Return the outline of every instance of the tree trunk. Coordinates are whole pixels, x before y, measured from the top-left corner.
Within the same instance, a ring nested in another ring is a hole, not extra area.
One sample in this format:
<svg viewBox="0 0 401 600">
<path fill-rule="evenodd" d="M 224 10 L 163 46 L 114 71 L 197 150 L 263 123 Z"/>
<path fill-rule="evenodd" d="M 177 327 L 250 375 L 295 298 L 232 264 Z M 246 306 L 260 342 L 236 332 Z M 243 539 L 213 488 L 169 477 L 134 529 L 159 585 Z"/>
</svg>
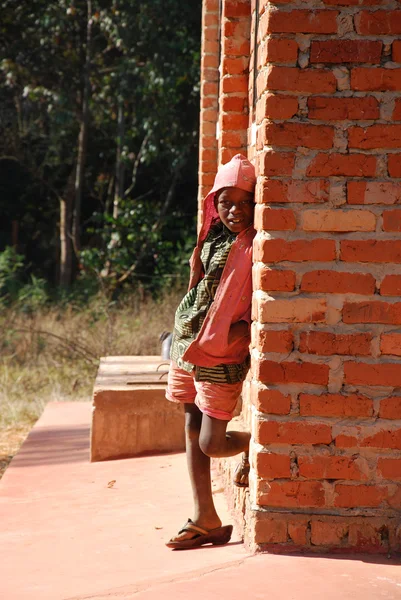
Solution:
<svg viewBox="0 0 401 600">
<path fill-rule="evenodd" d="M 113 216 L 116 220 L 119 215 L 119 204 L 124 195 L 124 165 L 122 161 L 122 154 L 124 142 L 125 127 L 124 116 L 124 105 L 123 100 L 120 96 L 118 106 L 118 120 L 117 143 L 116 166 L 115 190 L 113 208 Z"/>
<path fill-rule="evenodd" d="M 66 288 L 70 286 L 72 279 L 72 235 L 71 231 L 72 221 L 72 211 L 74 191 L 74 184 L 75 174 L 73 170 L 69 177 L 65 191 L 64 197 L 60 199 L 60 259 L 59 280 L 60 286 Z"/>
<path fill-rule="evenodd" d="M 89 102 L 91 90 L 90 83 L 91 55 L 92 31 L 92 0 L 87 0 L 87 19 L 86 42 L 86 52 L 81 116 L 80 119 L 80 129 L 78 141 L 78 153 L 75 182 L 75 202 L 74 207 L 72 232 L 74 250 L 78 258 L 81 247 L 81 210 L 85 169 L 87 145 L 90 111 L 89 110 Z"/>
</svg>

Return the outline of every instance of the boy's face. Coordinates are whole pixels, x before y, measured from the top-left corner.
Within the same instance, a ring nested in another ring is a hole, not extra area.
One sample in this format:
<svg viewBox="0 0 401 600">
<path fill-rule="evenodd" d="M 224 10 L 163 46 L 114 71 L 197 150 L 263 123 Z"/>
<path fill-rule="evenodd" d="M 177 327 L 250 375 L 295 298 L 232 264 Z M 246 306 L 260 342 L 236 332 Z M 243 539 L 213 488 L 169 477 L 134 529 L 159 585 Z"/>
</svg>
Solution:
<svg viewBox="0 0 401 600">
<path fill-rule="evenodd" d="M 224 225 L 233 233 L 238 233 L 249 227 L 253 222 L 254 208 L 253 193 L 245 191 L 239 188 L 233 187 L 229 187 L 223 189 L 217 196 L 216 203 L 216 207 L 219 216 Z"/>
</svg>

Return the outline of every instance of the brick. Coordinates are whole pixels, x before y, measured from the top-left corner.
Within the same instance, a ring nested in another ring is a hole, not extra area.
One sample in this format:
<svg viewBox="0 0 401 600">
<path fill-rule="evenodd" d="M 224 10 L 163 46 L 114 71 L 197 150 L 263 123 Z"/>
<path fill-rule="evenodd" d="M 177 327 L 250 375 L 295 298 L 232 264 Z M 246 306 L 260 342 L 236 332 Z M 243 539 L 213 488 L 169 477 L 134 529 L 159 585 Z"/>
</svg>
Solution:
<svg viewBox="0 0 401 600">
<path fill-rule="evenodd" d="M 286 422 L 259 420 L 257 424 L 255 435 L 256 442 L 264 445 L 269 444 L 311 445 L 330 444 L 332 440 L 331 429 L 328 425 L 317 423 L 309 423 L 300 421 L 296 422 L 286 421 Z"/>
<path fill-rule="evenodd" d="M 301 333 L 299 348 L 300 352 L 319 355 L 328 356 L 337 354 L 342 355 L 354 355 L 369 356 L 371 353 L 371 346 L 372 336 L 370 333 L 350 334 L 336 334 L 328 332 L 309 331 Z"/>
<path fill-rule="evenodd" d="M 386 355 L 390 355 L 401 356 L 401 334 L 393 333 L 386 333 L 381 335 L 380 342 L 380 349 L 382 354 Z"/>
<path fill-rule="evenodd" d="M 200 154 L 200 159 L 204 162 L 213 162 L 216 168 L 217 160 L 217 149 L 203 149 Z"/>
<path fill-rule="evenodd" d="M 284 261 L 302 262 L 303 261 L 313 261 L 330 262 L 336 259 L 336 249 L 334 240 L 319 239 L 309 240 L 300 240 L 288 241 L 284 239 L 256 239 L 254 243 L 254 260 L 269 263 L 276 263 Z"/>
<path fill-rule="evenodd" d="M 261 33 L 263 37 L 268 33 L 307 33 L 330 34 L 337 33 L 337 22 L 336 18 L 339 13 L 337 11 L 313 9 L 315 10 L 293 10 L 289 12 L 279 11 L 266 11 L 263 16 L 260 23 Z"/>
<path fill-rule="evenodd" d="M 371 149 L 380 148 L 401 148 L 401 125 L 373 125 L 367 128 L 359 127 L 351 127 L 349 130 L 349 147 L 352 148 Z"/>
<path fill-rule="evenodd" d="M 380 287 L 380 294 L 384 296 L 401 296 L 401 275 L 386 275 L 384 278 Z"/>
<path fill-rule="evenodd" d="M 294 271 L 288 270 L 282 270 L 272 269 L 265 266 L 258 267 L 256 270 L 254 284 L 256 289 L 261 289 L 265 291 L 293 291 L 295 288 L 296 275 Z"/>
<path fill-rule="evenodd" d="M 298 111 L 298 98 L 294 97 L 277 94 L 269 94 L 264 95 L 258 100 L 256 108 L 256 120 L 259 124 L 264 118 L 275 119 L 289 119 L 296 115 Z"/>
<path fill-rule="evenodd" d="M 223 6 L 224 6 L 223 11 L 223 18 L 235 18 L 247 16 L 250 16 L 251 12 L 250 11 L 250 5 L 248 1 L 236 1 L 230 0 L 230 2 L 225 2 Z"/>
<path fill-rule="evenodd" d="M 340 434 L 336 436 L 335 440 L 335 444 L 337 448 L 353 448 L 358 446 L 358 441 L 357 437 L 343 434 Z"/>
<path fill-rule="evenodd" d="M 379 458 L 378 460 L 377 467 L 379 474 L 385 479 L 393 480 L 396 479 L 401 479 L 401 458 Z"/>
<path fill-rule="evenodd" d="M 286 209 L 277 209 L 258 204 L 255 209 L 254 225 L 256 229 L 270 231 L 293 231 L 297 228 L 294 210 Z"/>
<path fill-rule="evenodd" d="M 386 262 L 401 263 L 401 241 L 397 240 L 374 240 L 345 240 L 340 243 L 340 256 L 341 260 L 349 262 L 368 262 L 377 263 Z"/>
<path fill-rule="evenodd" d="M 246 146 L 246 129 L 242 130 L 228 131 L 223 130 L 220 135 L 220 142 L 222 147 L 241 148 Z"/>
<path fill-rule="evenodd" d="M 222 132 L 231 131 L 246 131 L 248 124 L 249 119 L 247 115 L 232 113 L 222 113 L 220 116 L 221 130 Z"/>
<path fill-rule="evenodd" d="M 248 73 L 249 60 L 246 56 L 235 57 L 236 58 L 225 57 L 222 61 L 222 71 L 223 75 L 234 75 Z"/>
<path fill-rule="evenodd" d="M 259 73 L 257 83 L 258 97 L 266 90 L 273 91 L 288 91 L 306 94 L 333 93 L 336 91 L 336 79 L 333 73 L 329 70 L 317 69 L 302 69 L 293 67 L 277 66 L 272 65 Z"/>
<path fill-rule="evenodd" d="M 219 17 L 218 13 L 205 12 L 203 16 L 203 26 L 206 27 L 211 26 L 215 26 L 217 27 L 219 23 Z"/>
<path fill-rule="evenodd" d="M 392 58 L 394 62 L 401 62 L 401 40 L 394 40 L 393 44 L 392 45 Z"/>
<path fill-rule="evenodd" d="M 223 95 L 221 98 L 221 110 L 224 112 L 236 112 L 240 113 L 246 111 L 248 106 L 247 97 L 241 97 L 236 95 L 232 96 Z"/>
<path fill-rule="evenodd" d="M 360 469 L 361 459 L 354 457 L 318 455 L 311 456 L 306 454 L 305 456 L 298 456 L 299 475 L 308 479 L 338 479 L 362 481 L 367 480 L 367 475 Z"/>
<path fill-rule="evenodd" d="M 211 136 L 215 135 L 216 129 L 216 124 L 214 121 L 212 122 L 204 120 L 201 122 L 200 129 L 200 134 L 202 137 Z"/>
<path fill-rule="evenodd" d="M 298 43 L 292 39 L 274 39 L 270 38 L 258 48 L 259 55 L 258 62 L 258 68 L 264 67 L 268 63 L 296 63 L 298 56 Z"/>
<path fill-rule="evenodd" d="M 287 542 L 287 525 L 285 520 L 279 520 L 276 518 L 261 518 L 259 517 L 256 522 L 255 525 L 253 540 L 256 544 L 271 543 Z"/>
<path fill-rule="evenodd" d="M 380 5 L 388 1 L 386 0 L 323 0 L 324 5 L 337 6 L 349 6 L 370 5 Z"/>
<path fill-rule="evenodd" d="M 349 302 L 344 304 L 343 313 L 343 319 L 344 323 L 373 323 L 396 324 L 401 324 L 401 302 L 392 304 L 381 301 L 363 302 Z"/>
<path fill-rule="evenodd" d="M 328 200 L 329 189 L 327 180 L 316 180 L 310 181 L 290 180 L 264 179 L 258 186 L 256 196 L 257 202 L 276 203 L 324 203 Z"/>
<path fill-rule="evenodd" d="M 202 148 L 207 149 L 213 149 L 217 148 L 217 143 L 216 136 L 214 135 L 201 135 L 202 144 Z"/>
<path fill-rule="evenodd" d="M 347 185 L 347 200 L 348 204 L 384 204 L 391 205 L 401 202 L 401 183 L 390 182 L 386 181 L 382 182 L 363 181 L 349 181 Z"/>
<path fill-rule="evenodd" d="M 309 210 L 302 213 L 302 229 L 306 231 L 337 232 L 370 231 L 375 231 L 376 227 L 376 218 L 375 214 L 369 211 L 358 210 L 346 211 L 339 209 L 332 210 Z"/>
<path fill-rule="evenodd" d="M 361 447 L 383 448 L 387 449 L 400 450 L 401 448 L 401 429 L 394 429 L 390 430 L 384 425 L 383 429 L 371 435 L 362 436 L 359 442 Z"/>
<path fill-rule="evenodd" d="M 354 21 L 357 33 L 361 35 L 392 35 L 401 34 L 401 10 L 388 9 L 390 10 L 368 11 L 361 11 L 355 15 Z"/>
<path fill-rule="evenodd" d="M 373 525 L 371 518 L 367 523 L 365 518 L 362 524 L 350 523 L 349 528 L 349 545 L 359 552 L 368 553 L 388 553 L 388 541 L 382 541 L 383 525 L 377 526 Z"/>
<path fill-rule="evenodd" d="M 253 384 L 252 383 L 251 392 L 251 401 L 258 411 L 267 414 L 288 415 L 291 408 L 291 397 L 277 390 L 259 387 Z"/>
<path fill-rule="evenodd" d="M 373 400 L 364 396 L 357 394 L 346 395 L 338 394 L 324 394 L 318 395 L 304 394 L 300 394 L 299 398 L 300 406 L 300 416 L 307 416 L 338 417 L 371 417 L 373 414 Z"/>
<path fill-rule="evenodd" d="M 324 322 L 326 317 L 327 304 L 325 299 L 299 298 L 279 299 L 275 298 L 268 301 L 264 299 L 258 301 L 258 320 L 262 323 L 311 323 Z"/>
<path fill-rule="evenodd" d="M 401 90 L 401 69 L 391 69 L 376 67 L 368 68 L 360 67 L 356 67 L 351 70 L 351 89 L 358 91 L 397 91 Z"/>
<path fill-rule="evenodd" d="M 287 354 L 292 351 L 294 343 L 292 332 L 287 330 L 258 330 L 258 337 L 256 347 L 260 352 L 272 352 L 285 353 Z"/>
<path fill-rule="evenodd" d="M 307 522 L 301 523 L 293 522 L 295 523 L 288 523 L 288 534 L 291 540 L 298 546 L 303 546 L 307 544 Z"/>
<path fill-rule="evenodd" d="M 399 387 L 401 384 L 401 366 L 397 363 L 389 363 L 375 364 L 349 361 L 344 363 L 344 369 L 345 383 L 349 384 L 381 386 Z M 401 441 L 401 429 L 400 431 L 400 443 Z"/>
<path fill-rule="evenodd" d="M 221 148 L 220 157 L 220 162 L 223 164 L 230 161 L 232 157 L 239 153 L 240 151 L 242 154 L 246 154 L 246 150 L 244 147 L 241 151 L 237 148 Z"/>
<path fill-rule="evenodd" d="M 355 98 L 334 98 L 315 96 L 308 98 L 309 118 L 327 121 L 340 120 L 363 120 L 378 119 L 380 115 L 379 104 L 377 99 L 373 97 Z"/>
<path fill-rule="evenodd" d="M 328 365 L 303 362 L 279 362 L 264 360 L 256 361 L 256 375 L 264 384 L 299 383 L 307 383 L 319 385 L 328 385 L 329 368 Z M 401 368 L 400 370 L 400 379 L 401 377 Z"/>
<path fill-rule="evenodd" d="M 248 37 L 236 37 L 227 36 L 225 30 L 223 30 L 222 45 L 222 53 L 223 57 L 229 56 L 234 57 L 243 56 L 249 59 L 250 49 L 250 42 Z"/>
<path fill-rule="evenodd" d="M 201 176 L 201 183 L 203 186 L 207 186 L 207 187 L 210 192 L 210 188 L 213 186 L 215 177 L 215 173 L 203 173 Z"/>
<path fill-rule="evenodd" d="M 262 479 L 258 487 L 262 489 L 257 489 L 257 504 L 262 505 L 290 508 L 303 507 L 321 507 L 325 505 L 325 493 L 323 485 L 319 482 L 315 481 L 293 482 L 292 481 L 284 482 L 271 481 L 267 484 L 264 484 Z"/>
<path fill-rule="evenodd" d="M 291 460 L 289 455 L 273 453 L 274 452 L 257 452 L 256 455 L 255 465 L 257 476 L 267 479 L 291 478 Z"/>
<path fill-rule="evenodd" d="M 401 178 L 401 154 L 389 154 L 388 157 L 388 169 L 390 177 L 396 177 Z"/>
<path fill-rule="evenodd" d="M 401 120 L 401 99 L 399 98 L 398 97 L 395 101 L 394 109 L 392 117 L 394 121 L 397 121 Z"/>
<path fill-rule="evenodd" d="M 219 9 L 219 0 L 204 0 L 204 9 L 205 13 L 212 12 L 217 12 Z"/>
<path fill-rule="evenodd" d="M 340 40 L 312 41 L 311 48 L 310 59 L 311 63 L 368 63 L 372 64 L 380 62 L 383 43 L 379 41 L 361 40 L 352 40 L 338 39 Z"/>
<path fill-rule="evenodd" d="M 217 98 L 211 97 L 212 96 L 201 97 L 201 108 L 204 109 L 208 109 L 213 108 L 215 111 L 217 116 L 217 108 L 218 106 Z M 217 120 L 217 117 L 216 118 L 215 120 Z"/>
<path fill-rule="evenodd" d="M 318 521 L 312 521 L 311 526 L 311 544 L 317 546 L 325 546 L 340 545 L 348 533 L 348 528 L 346 524 Z"/>
<path fill-rule="evenodd" d="M 224 95 L 224 93 L 235 93 L 233 92 L 248 93 L 248 75 L 227 75 L 222 78 L 221 83 L 221 91 Z M 216 96 L 217 94 L 217 86 L 216 88 Z"/>
<path fill-rule="evenodd" d="M 273 123 L 269 122 L 264 127 L 264 135 L 265 143 L 275 146 L 288 147 L 292 147 L 296 148 L 300 146 L 317 149 L 329 149 L 333 146 L 334 132 L 332 127 L 321 125 L 313 125 L 301 123 L 283 122 L 285 123 Z"/>
<path fill-rule="evenodd" d="M 371 274 L 339 272 L 328 270 L 316 270 L 304 274 L 301 284 L 301 290 L 307 292 L 340 293 L 338 294 L 353 293 L 364 295 L 370 295 L 375 293 L 375 279 Z"/>
<path fill-rule="evenodd" d="M 348 508 L 363 507 L 378 507 L 385 498 L 386 496 L 386 488 L 372 485 L 357 485 L 335 484 L 335 493 L 336 495 L 334 503 L 336 507 Z"/>
<path fill-rule="evenodd" d="M 371 155 L 359 154 L 319 153 L 312 161 L 308 167 L 306 174 L 313 177 L 343 176 L 352 177 L 374 177 L 376 172 L 376 157 Z"/>
<path fill-rule="evenodd" d="M 219 65 L 218 55 L 212 54 L 204 54 L 202 57 L 202 69 L 209 68 L 213 68 L 218 69 Z"/>
<path fill-rule="evenodd" d="M 291 175 L 295 162 L 295 153 L 285 152 L 265 151 L 259 158 L 259 174 L 266 176 Z"/>
</svg>

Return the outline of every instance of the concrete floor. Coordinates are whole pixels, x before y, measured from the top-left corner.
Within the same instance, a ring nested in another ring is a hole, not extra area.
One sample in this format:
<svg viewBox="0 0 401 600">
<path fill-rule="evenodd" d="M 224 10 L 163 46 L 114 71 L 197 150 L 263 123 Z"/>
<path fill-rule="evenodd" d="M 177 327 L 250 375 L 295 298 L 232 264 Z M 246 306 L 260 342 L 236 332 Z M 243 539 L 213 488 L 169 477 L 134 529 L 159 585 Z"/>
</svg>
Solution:
<svg viewBox="0 0 401 600">
<path fill-rule="evenodd" d="M 260 555 L 249 556 L 236 533 L 229 545 L 177 552 L 167 549 L 163 544 L 191 514 L 191 499 L 184 454 L 162 455 L 89 464 L 89 435 L 91 408 L 90 403 L 51 403 L 47 408 L 0 482 L 0 599 L 5 600 L 123 600 L 211 599 L 327 600 L 360 599 L 367 600 L 401 600 L 401 561 L 379 557 L 356 557 L 352 558 Z M 230 522 L 223 495 L 216 492 L 215 499 L 225 525 Z"/>
</svg>

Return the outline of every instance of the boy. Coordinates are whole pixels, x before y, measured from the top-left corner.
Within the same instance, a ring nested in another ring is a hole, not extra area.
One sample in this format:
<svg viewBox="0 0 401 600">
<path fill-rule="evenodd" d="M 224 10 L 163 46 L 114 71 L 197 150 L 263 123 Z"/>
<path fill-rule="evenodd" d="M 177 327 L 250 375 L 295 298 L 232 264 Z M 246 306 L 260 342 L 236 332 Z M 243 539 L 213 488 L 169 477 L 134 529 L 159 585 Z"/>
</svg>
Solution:
<svg viewBox="0 0 401 600">
<path fill-rule="evenodd" d="M 225 457 L 244 452 L 244 457 L 236 472 L 234 483 L 243 487 L 247 485 L 249 434 L 244 432 L 226 432 L 227 423 L 232 417 L 249 365 L 250 321 L 252 286 L 251 280 L 254 200 L 255 172 L 253 165 L 239 153 L 218 171 L 212 190 L 205 198 L 203 208 L 203 222 L 196 247 L 190 261 L 191 271 L 189 290 L 177 309 L 172 343 L 170 368 L 166 396 L 170 401 L 184 402 L 187 460 L 194 501 L 194 515 L 166 545 L 175 549 L 193 548 L 207 543 L 222 544 L 229 542 L 233 526 L 222 527 L 213 503 L 210 472 L 210 457 Z"/>
</svg>

